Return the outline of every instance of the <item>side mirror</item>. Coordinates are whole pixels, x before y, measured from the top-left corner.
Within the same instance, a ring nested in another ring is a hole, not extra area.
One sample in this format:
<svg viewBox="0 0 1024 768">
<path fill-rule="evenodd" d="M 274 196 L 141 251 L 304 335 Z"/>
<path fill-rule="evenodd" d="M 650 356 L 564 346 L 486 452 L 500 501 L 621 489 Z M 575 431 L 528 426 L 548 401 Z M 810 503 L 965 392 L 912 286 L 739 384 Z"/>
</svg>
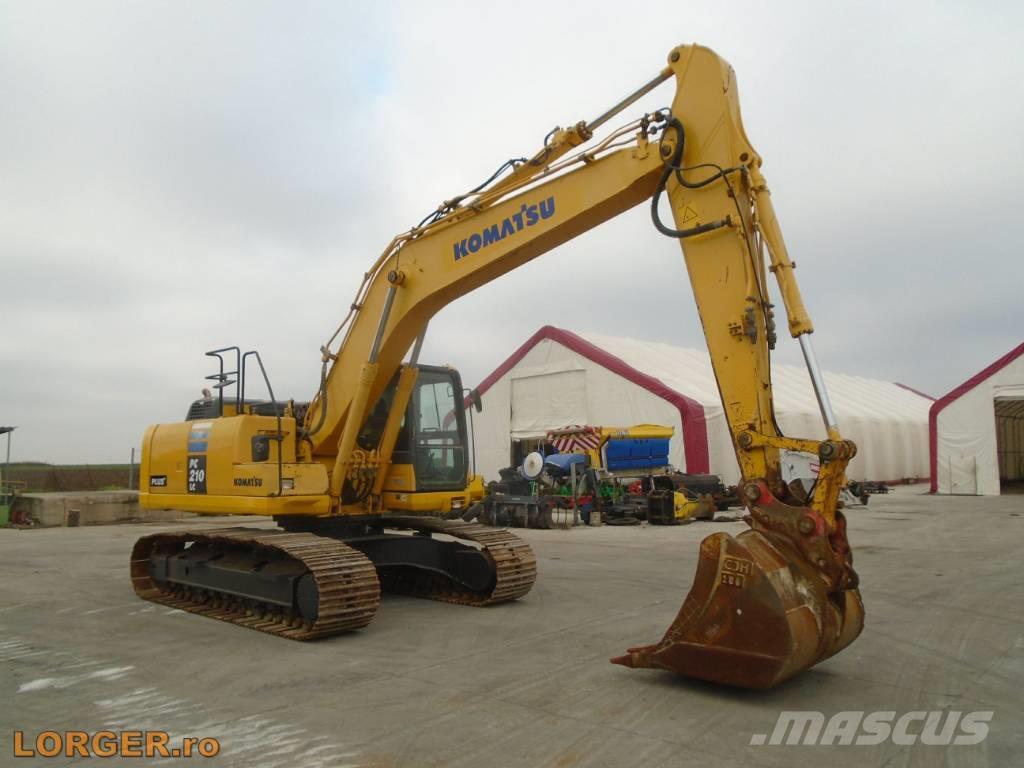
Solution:
<svg viewBox="0 0 1024 768">
<path fill-rule="evenodd" d="M 482 411 L 482 401 L 481 396 L 477 388 L 470 389 L 469 396 L 474 408 L 478 413 Z"/>
</svg>

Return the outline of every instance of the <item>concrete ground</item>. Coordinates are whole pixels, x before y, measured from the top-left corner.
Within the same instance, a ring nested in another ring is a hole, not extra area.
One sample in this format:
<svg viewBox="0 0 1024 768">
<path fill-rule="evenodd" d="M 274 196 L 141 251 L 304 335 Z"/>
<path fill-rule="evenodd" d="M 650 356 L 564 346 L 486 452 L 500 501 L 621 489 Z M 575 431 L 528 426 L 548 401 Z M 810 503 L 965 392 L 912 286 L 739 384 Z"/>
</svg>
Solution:
<svg viewBox="0 0 1024 768">
<path fill-rule="evenodd" d="M 369 629 L 308 645 L 291 642 L 135 600 L 126 574 L 129 548 L 138 535 L 174 524 L 0 532 L 0 764 L 70 765 L 70 759 L 13 760 L 11 733 L 74 729 L 162 729 L 178 736 L 214 736 L 223 742 L 220 757 L 200 762 L 216 766 L 467 766 L 779 766 L 1010 766 L 1024 763 L 1024 583 L 1019 566 L 1024 542 L 1024 498 L 931 498 L 905 488 L 848 513 L 868 619 L 864 633 L 848 650 L 769 692 L 734 691 L 647 670 L 629 670 L 606 662 L 629 645 L 658 640 L 682 603 L 695 567 L 698 541 L 713 530 L 741 531 L 743 523 L 522 532 L 538 553 L 540 576 L 533 591 L 518 603 L 481 610 L 388 595 Z M 989 736 L 977 746 L 906 746 L 887 740 L 875 746 L 750 746 L 754 734 L 770 734 L 782 710 L 854 711 L 992 711 Z"/>
</svg>

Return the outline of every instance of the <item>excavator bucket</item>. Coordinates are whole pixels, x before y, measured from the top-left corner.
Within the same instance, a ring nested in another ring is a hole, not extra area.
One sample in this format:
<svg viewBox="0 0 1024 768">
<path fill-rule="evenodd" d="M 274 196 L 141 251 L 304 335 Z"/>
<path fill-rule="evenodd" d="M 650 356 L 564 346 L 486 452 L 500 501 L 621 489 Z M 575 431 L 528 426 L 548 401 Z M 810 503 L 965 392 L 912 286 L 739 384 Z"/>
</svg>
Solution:
<svg viewBox="0 0 1024 768">
<path fill-rule="evenodd" d="M 864 609 L 857 589 L 830 592 L 820 572 L 784 540 L 771 541 L 761 533 L 750 529 L 735 537 L 720 532 L 702 540 L 694 583 L 677 616 L 659 644 L 633 648 L 611 662 L 630 667 L 659 668 L 725 685 L 759 689 L 769 688 L 840 651 L 856 638 L 863 627 Z"/>
</svg>

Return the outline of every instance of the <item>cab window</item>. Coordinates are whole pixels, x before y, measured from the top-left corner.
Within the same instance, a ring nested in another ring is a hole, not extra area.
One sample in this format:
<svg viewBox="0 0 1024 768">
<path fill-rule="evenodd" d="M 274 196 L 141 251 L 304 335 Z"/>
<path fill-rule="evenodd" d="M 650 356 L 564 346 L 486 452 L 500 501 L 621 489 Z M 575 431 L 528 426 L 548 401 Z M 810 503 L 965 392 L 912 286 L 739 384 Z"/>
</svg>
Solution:
<svg viewBox="0 0 1024 768">
<path fill-rule="evenodd" d="M 465 446 L 462 439 L 462 428 L 463 418 L 461 392 L 456 392 L 453 379 L 444 373 L 420 371 L 414 391 L 412 410 L 416 417 L 416 423 L 412 439 L 417 485 L 422 488 L 461 488 L 465 482 L 467 467 Z"/>
</svg>

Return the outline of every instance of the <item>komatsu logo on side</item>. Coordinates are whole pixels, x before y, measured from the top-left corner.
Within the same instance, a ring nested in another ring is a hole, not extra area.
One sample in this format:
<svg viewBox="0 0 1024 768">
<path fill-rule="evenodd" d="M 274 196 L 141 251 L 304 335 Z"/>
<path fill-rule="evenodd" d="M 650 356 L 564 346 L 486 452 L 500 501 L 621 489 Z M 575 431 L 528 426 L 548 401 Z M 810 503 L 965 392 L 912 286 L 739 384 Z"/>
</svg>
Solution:
<svg viewBox="0 0 1024 768">
<path fill-rule="evenodd" d="M 243 477 L 239 478 L 234 478 L 233 483 L 235 487 L 262 487 L 263 482 L 262 478 L 254 477 Z"/>
<path fill-rule="evenodd" d="M 547 219 L 555 214 L 555 198 L 552 196 L 535 204 L 522 204 L 519 211 L 478 233 L 473 234 L 453 244 L 454 256 L 456 261 L 472 253 L 476 253 L 480 250 L 494 243 L 514 235 L 525 228 L 534 226 L 542 219 Z"/>
</svg>

